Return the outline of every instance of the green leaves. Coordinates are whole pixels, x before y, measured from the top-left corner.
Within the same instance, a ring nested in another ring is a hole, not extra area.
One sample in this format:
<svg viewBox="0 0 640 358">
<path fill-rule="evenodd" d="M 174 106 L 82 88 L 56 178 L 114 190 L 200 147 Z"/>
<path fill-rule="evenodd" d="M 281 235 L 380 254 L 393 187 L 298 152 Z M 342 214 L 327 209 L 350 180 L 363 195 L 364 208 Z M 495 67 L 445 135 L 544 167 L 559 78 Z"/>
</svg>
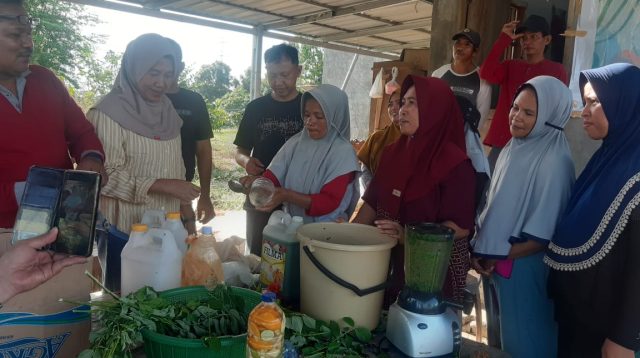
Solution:
<svg viewBox="0 0 640 358">
<path fill-rule="evenodd" d="M 100 302 L 90 302 L 102 327 L 90 335 L 91 349 L 80 354 L 82 358 L 130 357 L 129 348 L 142 343 L 142 328 L 175 337 L 193 339 L 202 339 L 204 344 L 212 349 L 220 349 L 221 343 L 219 337 L 223 336 L 244 334 L 247 329 L 247 318 L 244 314 L 244 300 L 232 294 L 230 287 L 218 284 L 204 299 L 184 302 L 172 302 L 159 296 L 157 292 L 149 287 L 145 287 L 122 298 L 118 298 L 114 301 Z"/>
<path fill-rule="evenodd" d="M 352 356 L 357 357 L 365 354 L 365 349 L 372 339 L 372 335 L 370 331 L 363 327 L 357 327 L 353 319 L 349 317 L 345 317 L 341 319 L 342 327 L 339 323 L 334 321 L 326 322 L 320 320 L 316 320 L 306 315 L 300 313 L 288 311 L 286 312 L 287 320 L 285 332 L 285 338 L 289 340 L 305 357 L 345 357 Z"/>
</svg>

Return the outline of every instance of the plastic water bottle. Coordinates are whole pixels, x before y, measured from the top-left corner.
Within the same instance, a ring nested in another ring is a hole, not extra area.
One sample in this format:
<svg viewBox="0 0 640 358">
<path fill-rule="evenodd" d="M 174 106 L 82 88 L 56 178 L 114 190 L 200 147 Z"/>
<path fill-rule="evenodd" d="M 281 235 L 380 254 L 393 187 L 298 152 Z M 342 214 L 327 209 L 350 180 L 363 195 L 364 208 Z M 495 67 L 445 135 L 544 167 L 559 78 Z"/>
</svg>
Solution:
<svg viewBox="0 0 640 358">
<path fill-rule="evenodd" d="M 261 296 L 262 302 L 255 307 L 248 316 L 248 329 L 246 353 L 246 358 L 253 358 L 257 357 L 264 358 L 279 358 L 283 356 L 284 344 L 284 335 L 286 320 L 283 312 L 276 303 L 276 295 L 272 292 L 266 291 Z"/>
<path fill-rule="evenodd" d="M 178 247 L 184 255 L 187 249 L 187 245 L 186 241 L 188 233 L 183 224 L 181 220 L 180 212 L 169 212 L 166 216 L 166 221 L 162 224 L 161 228 L 167 230 L 171 232 L 175 240 Z"/>
<path fill-rule="evenodd" d="M 275 187 L 273 183 L 268 179 L 264 177 L 259 177 L 252 182 L 249 193 L 249 199 L 252 205 L 259 208 L 265 206 L 272 199 L 275 192 Z"/>
</svg>

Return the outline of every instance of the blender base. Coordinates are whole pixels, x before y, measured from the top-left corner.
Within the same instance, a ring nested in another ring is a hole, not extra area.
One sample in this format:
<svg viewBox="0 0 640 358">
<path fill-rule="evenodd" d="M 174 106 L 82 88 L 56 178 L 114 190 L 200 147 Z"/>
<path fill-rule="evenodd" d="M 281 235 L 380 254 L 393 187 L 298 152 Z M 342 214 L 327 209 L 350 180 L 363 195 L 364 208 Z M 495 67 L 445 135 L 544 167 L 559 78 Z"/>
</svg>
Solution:
<svg viewBox="0 0 640 358">
<path fill-rule="evenodd" d="M 409 357 L 429 358 L 442 357 L 453 357 L 455 353 L 459 352 L 461 341 L 461 326 L 457 315 L 451 308 L 447 308 L 444 313 L 432 315 L 418 314 L 401 308 L 397 303 L 390 305 L 386 333 L 386 337 L 395 347 Z"/>
</svg>

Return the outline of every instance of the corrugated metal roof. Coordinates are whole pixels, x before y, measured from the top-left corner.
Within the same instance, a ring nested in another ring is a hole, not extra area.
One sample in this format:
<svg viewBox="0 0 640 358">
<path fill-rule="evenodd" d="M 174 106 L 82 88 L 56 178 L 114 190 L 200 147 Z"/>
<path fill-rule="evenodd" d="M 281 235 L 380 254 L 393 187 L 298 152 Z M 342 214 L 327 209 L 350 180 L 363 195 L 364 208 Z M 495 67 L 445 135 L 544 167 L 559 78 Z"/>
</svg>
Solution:
<svg viewBox="0 0 640 358">
<path fill-rule="evenodd" d="M 205 25 L 256 34 L 263 32 L 265 36 L 337 49 L 389 58 L 396 57 L 403 48 L 428 48 L 430 39 L 432 4 L 425 0 L 122 0 L 118 1 L 106 0 L 67 0 L 73 2 Z"/>
</svg>

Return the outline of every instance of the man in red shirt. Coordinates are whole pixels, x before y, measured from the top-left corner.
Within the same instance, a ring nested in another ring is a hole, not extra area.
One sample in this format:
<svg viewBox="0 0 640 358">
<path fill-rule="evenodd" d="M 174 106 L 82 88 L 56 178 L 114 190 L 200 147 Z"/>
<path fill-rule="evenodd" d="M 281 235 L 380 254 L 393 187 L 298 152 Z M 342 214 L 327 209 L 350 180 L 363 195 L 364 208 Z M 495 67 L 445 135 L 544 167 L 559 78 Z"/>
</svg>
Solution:
<svg viewBox="0 0 640 358">
<path fill-rule="evenodd" d="M 73 168 L 72 158 L 77 164 L 77 169 L 93 171 L 104 174 L 104 154 L 102 146 L 93 128 L 59 79 L 49 69 L 28 64 L 33 50 L 32 27 L 33 20 L 28 16 L 21 0 L 0 0 L 0 129 L 0 211 L 0 228 L 9 228 L 13 227 L 20 197 L 29 168 L 34 165 L 64 169 Z M 107 176 L 103 175 L 103 184 Z"/>
<path fill-rule="evenodd" d="M 548 22 L 542 16 L 530 15 L 522 25 L 518 26 L 519 21 L 512 21 L 505 24 L 499 36 L 481 67 L 480 72 L 481 78 L 491 83 L 500 85 L 500 92 L 497 105 L 489 131 L 483 143 L 492 147 L 488 158 L 492 172 L 500 151 L 511 138 L 509 127 L 508 116 L 512 101 L 517 89 L 528 80 L 537 76 L 546 75 L 555 77 L 568 85 L 568 77 L 562 64 L 545 59 L 544 54 L 546 46 L 550 44 L 551 38 Z M 519 40 L 525 59 L 499 61 L 505 50 L 514 40 Z"/>
</svg>

